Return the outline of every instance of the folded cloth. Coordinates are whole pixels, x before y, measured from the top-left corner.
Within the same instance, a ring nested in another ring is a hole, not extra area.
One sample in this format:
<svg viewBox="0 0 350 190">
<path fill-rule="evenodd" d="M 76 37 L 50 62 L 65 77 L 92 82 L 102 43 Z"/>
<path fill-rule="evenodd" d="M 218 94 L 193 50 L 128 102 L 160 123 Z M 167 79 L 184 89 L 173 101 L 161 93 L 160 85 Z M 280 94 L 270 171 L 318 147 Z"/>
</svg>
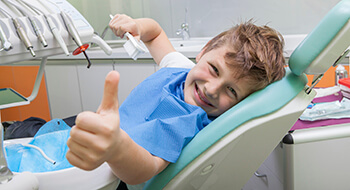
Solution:
<svg viewBox="0 0 350 190">
<path fill-rule="evenodd" d="M 4 135 L 4 139 L 6 140 L 9 139 L 22 138 L 29 137 L 33 137 L 37 132 L 46 122 L 46 121 L 40 118 L 35 117 L 32 117 L 28 118 L 23 121 L 17 121 L 10 125 L 8 127 Z"/>
<path fill-rule="evenodd" d="M 7 158 L 8 166 L 13 172 L 22 172 L 27 171 L 36 173 L 61 170 L 72 166 L 68 161 L 65 156 L 68 149 L 66 142 L 67 142 L 71 128 L 61 119 L 53 119 L 41 127 L 34 137 L 28 144 L 31 146 L 33 145 L 41 149 L 46 156 L 56 162 L 54 164 L 46 159 L 43 155 L 38 149 L 30 147 L 20 144 L 14 144 L 6 146 L 5 149 Z"/>
</svg>

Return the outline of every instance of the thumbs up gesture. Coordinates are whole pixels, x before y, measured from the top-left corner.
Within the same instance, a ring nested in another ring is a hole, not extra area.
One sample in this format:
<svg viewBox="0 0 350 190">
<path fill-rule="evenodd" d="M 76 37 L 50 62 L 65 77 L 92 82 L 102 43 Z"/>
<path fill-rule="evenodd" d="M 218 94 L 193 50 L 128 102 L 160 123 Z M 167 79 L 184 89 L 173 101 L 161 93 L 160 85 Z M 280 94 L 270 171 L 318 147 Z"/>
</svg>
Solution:
<svg viewBox="0 0 350 190">
<path fill-rule="evenodd" d="M 87 111 L 79 114 L 76 119 L 76 125 L 71 129 L 70 136 L 67 142 L 69 149 L 66 155 L 66 157 L 71 164 L 85 170 L 92 170 L 96 168 L 106 161 L 110 160 L 118 151 L 117 150 L 121 143 L 121 130 L 119 127 L 120 119 L 119 121 L 118 100 L 118 93 L 119 73 L 115 71 L 111 71 L 107 76 L 105 80 L 104 92 L 102 101 L 96 113 Z"/>
</svg>

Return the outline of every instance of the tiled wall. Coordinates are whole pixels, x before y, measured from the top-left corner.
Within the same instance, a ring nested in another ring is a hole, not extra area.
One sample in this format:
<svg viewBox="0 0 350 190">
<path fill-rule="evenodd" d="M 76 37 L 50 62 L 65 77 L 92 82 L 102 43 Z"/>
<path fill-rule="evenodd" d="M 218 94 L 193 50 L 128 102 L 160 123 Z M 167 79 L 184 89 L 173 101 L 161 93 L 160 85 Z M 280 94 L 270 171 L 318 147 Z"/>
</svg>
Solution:
<svg viewBox="0 0 350 190">
<path fill-rule="evenodd" d="M 74 0 L 67 0 L 71 3 L 82 13 L 98 32 L 102 32 L 109 22 L 109 14 L 123 13 L 135 18 L 142 17 L 149 17 L 154 19 L 159 22 L 169 37 L 176 37 L 176 31 L 185 20 L 185 9 L 187 9 L 187 21 L 190 27 L 190 33 L 192 37 L 211 37 L 239 22 L 251 19 L 255 20 L 255 23 L 260 25 L 267 24 L 281 32 L 283 35 L 292 34 L 308 34 L 329 10 L 341 0 L 268 0 L 261 1 L 253 0 L 190 0 L 97 0 L 82 0 L 78 1 Z M 108 32 L 106 37 L 109 39 L 113 38 L 112 32 Z"/>
</svg>

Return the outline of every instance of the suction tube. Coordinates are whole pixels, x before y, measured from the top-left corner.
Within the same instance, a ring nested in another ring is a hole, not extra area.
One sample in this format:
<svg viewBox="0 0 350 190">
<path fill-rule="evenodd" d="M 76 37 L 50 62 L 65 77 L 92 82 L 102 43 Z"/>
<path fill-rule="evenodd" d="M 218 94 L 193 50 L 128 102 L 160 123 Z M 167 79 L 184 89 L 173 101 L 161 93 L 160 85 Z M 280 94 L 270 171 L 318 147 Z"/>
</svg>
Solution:
<svg viewBox="0 0 350 190">
<path fill-rule="evenodd" d="M 21 145 L 26 147 L 33 148 L 39 151 L 44 158 L 48 161 L 54 165 L 55 163 L 56 165 L 56 161 L 53 160 L 48 157 L 43 151 L 43 149 L 42 151 L 39 147 L 29 144 L 21 144 Z"/>
</svg>

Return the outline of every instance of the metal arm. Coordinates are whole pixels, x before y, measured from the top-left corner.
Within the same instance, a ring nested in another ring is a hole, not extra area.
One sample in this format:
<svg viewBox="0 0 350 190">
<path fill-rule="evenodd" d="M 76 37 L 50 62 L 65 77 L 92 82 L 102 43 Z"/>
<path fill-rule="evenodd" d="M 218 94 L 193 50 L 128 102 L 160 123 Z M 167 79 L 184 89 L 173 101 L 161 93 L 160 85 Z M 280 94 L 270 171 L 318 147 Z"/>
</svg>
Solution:
<svg viewBox="0 0 350 190">
<path fill-rule="evenodd" d="M 0 146 L 1 149 L 0 154 L 0 184 L 6 183 L 10 181 L 13 177 L 13 173 L 11 171 L 8 167 L 5 155 L 3 143 L 3 136 L 4 129 L 1 120 L 1 110 L 0 113 L 0 133 L 1 137 Z"/>
</svg>

